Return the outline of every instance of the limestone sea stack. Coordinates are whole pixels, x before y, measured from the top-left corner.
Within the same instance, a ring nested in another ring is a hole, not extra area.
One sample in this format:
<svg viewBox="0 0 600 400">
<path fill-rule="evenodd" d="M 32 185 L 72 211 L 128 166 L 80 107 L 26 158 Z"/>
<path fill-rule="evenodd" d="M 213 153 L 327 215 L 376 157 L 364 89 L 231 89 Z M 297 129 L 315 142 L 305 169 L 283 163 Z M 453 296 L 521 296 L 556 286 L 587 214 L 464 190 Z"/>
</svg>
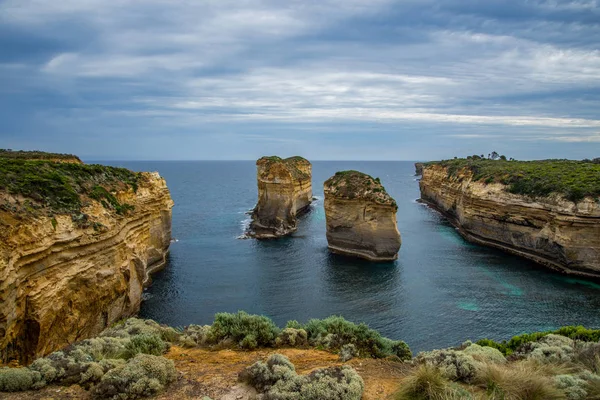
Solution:
<svg viewBox="0 0 600 400">
<path fill-rule="evenodd" d="M 398 208 L 396 202 L 386 191 L 379 179 L 375 179 L 368 175 L 357 171 L 343 171 L 338 172 L 324 183 L 326 221 L 328 246 L 332 252 L 339 254 L 358 257 L 373 261 L 391 261 L 397 259 L 401 243 L 401 238 L 397 226 L 396 212 Z"/>
<path fill-rule="evenodd" d="M 258 239 L 269 239 L 276 238 L 291 234 L 297 230 L 297 217 L 308 210 L 312 201 L 312 165 L 307 159 L 297 156 L 284 159 L 274 156 L 260 158 L 257 163 L 258 202 L 252 213 L 252 220 L 249 235 Z"/>
<path fill-rule="evenodd" d="M 137 173 L 123 169 L 78 163 L 72 158 L 49 161 L 52 157 L 40 158 L 36 152 L 33 159 L 0 156 L 0 364 L 15 359 L 24 364 L 79 340 L 94 336 L 112 324 L 139 311 L 144 285 L 148 282 L 149 274 L 165 264 L 171 237 L 171 210 L 173 203 L 165 181 L 156 173 Z"/>
<path fill-rule="evenodd" d="M 415 176 L 421 176 L 423 173 L 423 169 L 424 163 L 420 162 L 418 162 L 414 164 L 415 166 Z"/>
<path fill-rule="evenodd" d="M 526 162 L 459 159 L 426 163 L 420 183 L 421 199 L 444 214 L 467 240 L 479 244 L 494 247 L 532 260 L 556 270 L 576 275 L 600 278 L 600 195 L 585 195 L 584 189 L 591 193 L 599 188 L 592 185 L 600 183 L 600 165 L 576 161 L 558 160 L 531 161 Z"/>
</svg>

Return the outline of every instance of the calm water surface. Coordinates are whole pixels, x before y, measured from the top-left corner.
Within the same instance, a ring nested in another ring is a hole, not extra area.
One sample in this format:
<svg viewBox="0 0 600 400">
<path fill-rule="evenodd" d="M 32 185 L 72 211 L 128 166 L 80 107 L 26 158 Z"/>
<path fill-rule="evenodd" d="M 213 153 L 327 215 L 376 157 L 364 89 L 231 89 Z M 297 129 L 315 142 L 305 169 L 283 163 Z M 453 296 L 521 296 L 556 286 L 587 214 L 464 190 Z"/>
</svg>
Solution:
<svg viewBox="0 0 600 400">
<path fill-rule="evenodd" d="M 244 310 L 269 316 L 281 326 L 291 319 L 302 321 L 337 314 L 356 322 L 364 322 L 391 338 L 404 340 L 416 351 L 455 345 L 467 339 L 491 338 L 502 339 L 527 331 L 544 330 L 572 324 L 600 327 L 600 285 L 589 281 L 571 278 L 543 269 L 535 264 L 495 250 L 468 243 L 436 212 L 416 202 L 419 192 L 412 162 L 313 162 L 313 192 L 319 199 L 308 214 L 301 219 L 297 233 L 288 238 L 264 242 L 238 239 L 249 221 L 245 213 L 255 205 L 257 194 L 254 162 L 105 162 L 139 171 L 158 171 L 166 179 L 176 205 L 173 211 L 173 235 L 177 240 L 171 247 L 170 261 L 166 269 L 156 275 L 142 305 L 141 316 L 174 326 L 211 323 L 216 312 Z M 322 183 L 338 170 L 356 169 L 381 178 L 383 184 L 398 203 L 398 225 L 403 238 L 398 262 L 375 264 L 328 254 L 325 234 Z"/>
</svg>

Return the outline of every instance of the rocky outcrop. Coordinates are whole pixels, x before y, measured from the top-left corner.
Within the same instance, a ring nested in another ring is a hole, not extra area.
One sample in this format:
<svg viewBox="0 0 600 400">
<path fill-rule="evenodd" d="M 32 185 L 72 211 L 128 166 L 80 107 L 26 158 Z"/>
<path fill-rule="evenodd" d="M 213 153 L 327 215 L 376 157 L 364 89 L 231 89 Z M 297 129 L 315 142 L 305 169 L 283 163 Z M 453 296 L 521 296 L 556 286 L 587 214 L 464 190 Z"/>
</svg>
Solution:
<svg viewBox="0 0 600 400">
<path fill-rule="evenodd" d="M 569 201 L 558 195 L 534 198 L 509 193 L 503 184 L 474 181 L 472 172 L 466 168 L 449 175 L 448 168 L 437 164 L 428 164 L 423 171 L 423 176 L 420 181 L 421 199 L 443 213 L 466 239 L 479 244 L 495 247 L 532 260 L 559 271 L 590 277 L 600 277 L 600 202 L 596 199 L 588 197 L 577 203 Z"/>
<path fill-rule="evenodd" d="M 312 200 L 312 167 L 309 161 L 301 157 L 294 157 L 283 159 L 276 157 L 263 157 L 257 161 L 258 201 L 252 213 L 252 220 L 249 235 L 259 239 L 267 239 L 281 237 L 297 231 L 297 216 L 308 210 Z"/>
<path fill-rule="evenodd" d="M 345 171 L 337 173 L 326 181 L 324 185 L 328 245 L 330 250 L 335 253 L 363 258 L 374 261 L 389 261 L 397 259 L 401 243 L 401 239 L 396 220 L 397 205 L 393 198 L 386 192 L 379 180 L 358 171 Z"/>
<path fill-rule="evenodd" d="M 416 176 L 420 176 L 424 173 L 423 172 L 424 163 L 423 163 L 418 162 L 414 164 L 415 166 L 415 174 Z"/>
<path fill-rule="evenodd" d="M 85 197 L 79 214 L 56 213 L 52 215 L 17 213 L 4 205 L 0 209 L 0 363 L 17 358 L 22 364 L 79 340 L 95 335 L 115 322 L 138 311 L 144 285 L 149 280 L 149 274 L 164 265 L 171 238 L 171 209 L 173 205 L 166 183 L 157 173 L 141 173 L 134 188 L 126 186 L 122 190 L 111 194 L 103 192 L 96 186 L 94 193 L 104 193 L 107 199 Z M 101 170 L 101 166 L 94 166 L 93 171 Z M 9 194 L 0 192 L 5 199 Z M 115 209 L 109 202 L 120 207 Z"/>
</svg>

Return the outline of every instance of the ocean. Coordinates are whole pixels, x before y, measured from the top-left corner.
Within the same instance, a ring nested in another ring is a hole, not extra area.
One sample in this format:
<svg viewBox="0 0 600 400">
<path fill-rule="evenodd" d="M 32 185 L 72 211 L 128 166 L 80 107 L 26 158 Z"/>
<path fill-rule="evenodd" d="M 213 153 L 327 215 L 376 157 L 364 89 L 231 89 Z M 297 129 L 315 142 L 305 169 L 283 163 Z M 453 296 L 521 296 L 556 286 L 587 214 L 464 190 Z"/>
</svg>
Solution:
<svg viewBox="0 0 600 400">
<path fill-rule="evenodd" d="M 240 239 L 249 223 L 248 212 L 257 201 L 256 168 L 253 161 L 123 162 L 99 162 L 139 171 L 157 171 L 166 179 L 175 203 L 173 210 L 173 239 L 168 265 L 153 277 L 153 284 L 146 289 L 140 315 L 169 325 L 182 327 L 189 324 L 211 324 L 215 313 L 245 311 L 269 316 L 281 327 L 289 320 L 305 321 L 337 314 L 355 322 L 364 322 L 387 337 L 404 340 L 416 351 L 459 345 L 467 339 L 507 339 L 516 334 L 581 324 L 590 327 L 600 327 L 600 284 L 550 271 L 534 263 L 499 251 L 466 242 L 440 214 L 416 201 L 420 196 L 412 162 L 313 161 L 313 193 L 317 198 L 308 213 L 300 218 L 298 231 L 293 236 L 273 241 Z M 397 217 L 402 243 L 398 261 L 391 263 L 373 263 L 330 254 L 327 248 L 322 182 L 339 170 L 355 169 L 379 178 L 399 206 Z"/>
</svg>

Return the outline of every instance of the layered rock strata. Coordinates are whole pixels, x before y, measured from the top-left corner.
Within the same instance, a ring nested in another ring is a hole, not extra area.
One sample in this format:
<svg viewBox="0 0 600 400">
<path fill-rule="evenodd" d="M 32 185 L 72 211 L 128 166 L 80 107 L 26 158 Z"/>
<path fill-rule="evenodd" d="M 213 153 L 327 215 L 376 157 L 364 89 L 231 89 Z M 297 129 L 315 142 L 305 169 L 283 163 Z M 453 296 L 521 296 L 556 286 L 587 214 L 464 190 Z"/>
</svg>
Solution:
<svg viewBox="0 0 600 400">
<path fill-rule="evenodd" d="M 143 288 L 151 273 L 165 264 L 171 237 L 171 210 L 173 202 L 165 182 L 157 173 L 140 173 L 135 189 L 123 184 L 123 190 L 107 195 L 114 204 L 127 206 L 117 212 L 105 200 L 83 199 L 80 214 L 30 215 L 26 213 L 17 213 L 6 207 L 0 208 L 0 362 L 17 359 L 23 364 L 74 342 L 97 334 L 115 322 L 139 311 Z M 7 193 L 0 193 L 6 199 L 23 204 L 23 199 L 13 198 Z"/>
<path fill-rule="evenodd" d="M 497 248 L 527 258 L 558 271 L 589 277 L 600 277 L 600 200 L 588 197 L 576 203 L 569 201 L 558 195 L 553 195 L 541 198 L 530 198 L 525 196 L 509 193 L 505 185 L 498 183 L 487 184 L 473 179 L 473 173 L 466 168 L 450 175 L 447 167 L 435 164 L 427 164 L 424 169 L 420 183 L 421 199 L 443 213 L 465 238 L 472 242 Z"/>
<path fill-rule="evenodd" d="M 258 202 L 252 213 L 252 220 L 249 235 L 259 239 L 271 239 L 291 234 L 297 230 L 297 217 L 308 210 L 312 201 L 312 167 L 310 162 L 301 157 L 294 157 L 283 159 L 276 157 L 263 157 L 257 161 Z"/>
<path fill-rule="evenodd" d="M 401 238 L 398 230 L 396 217 L 397 207 L 395 200 L 386 192 L 379 180 L 358 171 L 345 171 L 337 173 L 324 183 L 326 220 L 328 247 L 332 252 L 362 258 L 373 261 L 391 261 L 397 259 L 401 243 Z"/>
</svg>

